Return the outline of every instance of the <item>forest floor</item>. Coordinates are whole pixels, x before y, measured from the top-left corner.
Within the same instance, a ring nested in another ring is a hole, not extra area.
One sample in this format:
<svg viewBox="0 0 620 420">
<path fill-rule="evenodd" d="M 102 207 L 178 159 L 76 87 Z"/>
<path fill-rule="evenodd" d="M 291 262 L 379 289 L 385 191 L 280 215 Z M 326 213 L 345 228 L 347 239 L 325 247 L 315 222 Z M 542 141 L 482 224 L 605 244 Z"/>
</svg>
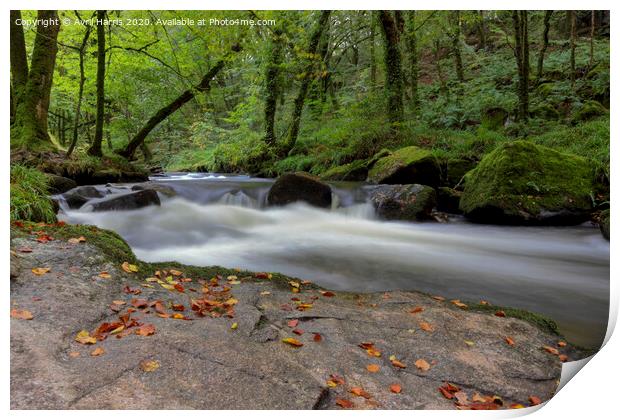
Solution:
<svg viewBox="0 0 620 420">
<path fill-rule="evenodd" d="M 50 238 L 49 233 L 31 231 L 29 235 L 14 235 L 11 244 L 11 409 L 300 409 L 367 408 L 394 409 L 511 408 L 532 405 L 553 397 L 562 370 L 558 352 L 569 355 L 572 350 L 560 338 L 523 320 L 463 309 L 463 305 L 413 292 L 359 294 L 326 292 L 307 282 L 265 273 L 247 273 L 211 279 L 185 278 L 193 269 L 178 264 L 158 273 L 145 271 L 146 263 L 120 264 L 91 238 Z"/>
</svg>

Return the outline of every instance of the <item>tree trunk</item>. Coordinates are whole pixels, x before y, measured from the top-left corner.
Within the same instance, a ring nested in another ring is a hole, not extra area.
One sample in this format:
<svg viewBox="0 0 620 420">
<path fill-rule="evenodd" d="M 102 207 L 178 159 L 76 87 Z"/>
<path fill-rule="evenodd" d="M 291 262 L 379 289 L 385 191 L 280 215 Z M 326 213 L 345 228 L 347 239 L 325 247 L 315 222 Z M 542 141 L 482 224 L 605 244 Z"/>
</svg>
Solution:
<svg viewBox="0 0 620 420">
<path fill-rule="evenodd" d="M 95 134 L 93 142 L 88 151 L 89 155 L 98 157 L 102 156 L 103 127 L 104 123 L 105 89 L 104 91 L 105 71 L 105 27 L 103 23 L 106 15 L 105 10 L 97 10 L 97 43 L 98 47 L 97 60 L 96 101 L 96 119 Z"/>
<path fill-rule="evenodd" d="M 548 47 L 549 41 L 550 21 L 553 11 L 547 10 L 545 13 L 544 18 L 543 41 L 541 48 L 539 52 L 537 67 L 537 77 L 538 82 L 542 78 L 544 65 L 544 59 L 546 51 Z"/>
<path fill-rule="evenodd" d="M 264 113 L 265 121 L 265 141 L 267 145 L 274 146 L 277 140 L 275 132 L 275 120 L 279 87 L 278 81 L 282 56 L 282 43 L 280 38 L 282 34 L 280 30 L 275 30 L 271 44 L 269 54 L 269 61 L 266 70 L 266 93 Z"/>
<path fill-rule="evenodd" d="M 485 23 L 484 10 L 480 10 L 476 13 L 478 13 L 478 24 L 477 26 L 479 38 L 479 49 L 486 50 L 486 43 L 487 45 L 486 36 L 486 27 Z"/>
<path fill-rule="evenodd" d="M 14 119 L 14 112 L 20 101 L 22 92 L 26 85 L 28 78 L 28 64 L 26 51 L 24 34 L 22 26 L 16 24 L 16 20 L 21 19 L 21 11 L 10 10 L 10 62 L 12 81 L 11 89 L 12 93 L 11 97 L 12 101 L 12 116 Z"/>
<path fill-rule="evenodd" d="M 11 137 L 15 145 L 24 146 L 30 148 L 47 148 L 53 146 L 48 131 L 48 112 L 51 87 L 57 51 L 57 38 L 60 27 L 60 22 L 56 10 L 40 10 L 36 17 L 42 21 L 50 22 L 47 26 L 37 26 L 32 58 L 27 80 L 20 95 L 16 109 L 14 123 L 12 128 Z M 15 52 L 16 57 L 22 53 Z M 23 73 L 23 69 L 19 72 Z"/>
<path fill-rule="evenodd" d="M 301 83 L 300 89 L 294 103 L 294 107 L 291 119 L 291 125 L 288 137 L 285 144 L 282 149 L 280 155 L 286 155 L 295 145 L 298 135 L 305 98 L 312 78 L 313 70 L 315 66 L 317 50 L 321 36 L 328 24 L 331 11 L 322 11 L 318 22 L 310 39 L 307 51 L 307 64 L 304 72 L 305 76 Z"/>
<path fill-rule="evenodd" d="M 447 87 L 446 81 L 444 75 L 439 55 L 439 51 L 441 46 L 439 38 L 435 38 L 433 51 L 434 57 L 435 67 L 440 84 L 440 90 L 443 94 L 446 102 L 450 102 L 450 93 Z"/>
<path fill-rule="evenodd" d="M 518 96 L 519 100 L 518 115 L 519 120 L 525 122 L 527 121 L 529 113 L 529 59 L 528 18 L 527 11 L 513 11 L 513 16 L 515 43 L 514 49 L 518 72 Z"/>
<path fill-rule="evenodd" d="M 407 36 L 410 64 L 410 81 L 411 87 L 412 107 L 414 111 L 418 111 L 419 105 L 418 85 L 419 77 L 417 44 L 417 37 L 415 25 L 416 11 L 412 10 L 408 12 Z"/>
<path fill-rule="evenodd" d="M 460 42 L 461 44 L 460 15 L 460 11 L 453 11 L 453 15 L 452 42 L 452 51 L 454 59 L 457 78 L 460 83 L 462 83 L 465 81 L 463 67 L 461 51 Z"/>
<path fill-rule="evenodd" d="M 403 86 L 401 62 L 401 55 L 399 47 L 399 31 L 396 19 L 391 12 L 390 11 L 379 11 L 379 18 L 382 27 L 384 39 L 384 58 L 386 70 L 386 79 L 385 88 L 387 99 L 387 112 L 391 123 L 395 123 L 402 122 L 404 118 L 403 99 Z"/>
<path fill-rule="evenodd" d="M 129 159 L 132 158 L 136 150 L 144 141 L 150 132 L 161 122 L 180 108 L 186 103 L 195 97 L 195 91 L 202 92 L 206 92 L 210 90 L 210 82 L 224 66 L 224 60 L 219 60 L 202 79 L 200 83 L 192 89 L 185 90 L 182 94 L 169 104 L 156 112 L 136 135 L 132 139 L 121 153 L 119 154 Z"/>
<path fill-rule="evenodd" d="M 592 10 L 594 11 L 591 11 L 591 18 L 590 39 L 590 50 L 589 65 L 589 69 L 592 69 L 594 62 L 594 42 L 596 23 L 596 11 Z"/>
<path fill-rule="evenodd" d="M 370 29 L 370 79 L 371 89 L 374 89 L 376 87 L 377 69 L 375 47 L 376 21 L 376 17 L 373 11 L 369 11 L 371 20 Z"/>
<path fill-rule="evenodd" d="M 570 77 L 571 87 L 574 88 L 575 82 L 575 71 L 576 73 L 575 64 L 575 60 L 576 38 L 576 11 L 572 10 L 570 13 L 570 47 L 571 51 L 570 58 Z"/>
<path fill-rule="evenodd" d="M 68 158 L 72 153 L 77 144 L 78 138 L 78 129 L 82 103 L 85 79 L 84 60 L 84 55 L 85 51 L 92 27 L 88 25 L 79 49 L 79 62 L 80 76 L 78 96 L 75 113 L 73 126 L 72 139 L 70 146 L 66 154 Z"/>
</svg>

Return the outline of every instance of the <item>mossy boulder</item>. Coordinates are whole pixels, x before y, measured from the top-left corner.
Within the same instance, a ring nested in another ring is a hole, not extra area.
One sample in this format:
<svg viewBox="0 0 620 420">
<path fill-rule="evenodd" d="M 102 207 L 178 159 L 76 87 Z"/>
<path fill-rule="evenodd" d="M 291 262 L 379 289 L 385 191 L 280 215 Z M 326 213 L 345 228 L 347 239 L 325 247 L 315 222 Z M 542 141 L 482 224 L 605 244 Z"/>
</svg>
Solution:
<svg viewBox="0 0 620 420">
<path fill-rule="evenodd" d="M 475 169 L 466 174 L 464 191 L 460 201 L 460 208 L 468 218 L 476 222 L 500 224 L 531 224 L 570 225 L 582 223 L 588 219 L 592 210 L 591 193 L 593 189 L 593 169 L 586 159 L 525 141 L 515 141 L 501 144 L 493 151 L 485 156 Z"/>
<path fill-rule="evenodd" d="M 48 190 L 50 194 L 61 194 L 74 188 L 78 185 L 74 180 L 64 177 L 53 174 L 45 174 L 48 179 Z"/>
<path fill-rule="evenodd" d="M 432 210 L 436 204 L 436 194 L 433 188 L 423 185 L 416 184 L 412 185 L 381 185 L 374 189 L 370 194 L 370 200 L 374 207 L 378 216 L 387 220 L 409 220 L 407 221 L 430 219 Z"/>
<path fill-rule="evenodd" d="M 602 234 L 607 240 L 610 240 L 610 210 L 608 209 L 602 212 L 600 216 L 599 222 L 599 226 Z"/>
<path fill-rule="evenodd" d="M 268 204 L 274 206 L 281 206 L 300 201 L 302 201 L 314 206 L 327 208 L 331 207 L 332 199 L 332 194 L 331 187 L 313 175 L 303 172 L 296 172 L 282 175 L 278 178 L 269 191 L 267 199 Z"/>
<path fill-rule="evenodd" d="M 331 168 L 320 175 L 320 179 L 331 181 L 364 181 L 368 175 L 368 164 L 367 160 L 357 160 L 350 163 Z"/>
<path fill-rule="evenodd" d="M 509 112 L 500 107 L 493 107 L 485 110 L 481 117 L 481 123 L 482 127 L 492 130 L 496 130 L 502 128 L 509 116 Z"/>
<path fill-rule="evenodd" d="M 600 102 L 593 100 L 589 100 L 584 102 L 582 106 L 575 111 L 572 115 L 571 120 L 573 124 L 589 120 L 599 116 L 605 115 L 609 112 Z"/>
<path fill-rule="evenodd" d="M 471 170 L 476 166 L 476 162 L 471 161 L 466 159 L 453 158 L 447 160 L 446 167 L 445 184 L 450 187 L 454 187 L 460 183 L 465 174 Z"/>
<path fill-rule="evenodd" d="M 429 151 L 415 146 L 410 146 L 398 150 L 384 157 L 378 159 L 369 171 L 368 177 L 368 181 L 375 184 L 417 184 L 428 185 L 434 187 L 438 186 L 440 181 L 440 168 L 437 160 L 433 154 Z"/>
<path fill-rule="evenodd" d="M 561 116 L 557 108 L 552 105 L 548 103 L 545 103 L 533 108 L 531 111 L 531 115 L 537 118 L 548 120 L 558 120 Z"/>
<path fill-rule="evenodd" d="M 449 213 L 454 214 L 460 214 L 462 213 L 459 208 L 460 200 L 463 193 L 448 187 L 441 187 L 437 189 L 437 210 L 441 212 Z"/>
</svg>

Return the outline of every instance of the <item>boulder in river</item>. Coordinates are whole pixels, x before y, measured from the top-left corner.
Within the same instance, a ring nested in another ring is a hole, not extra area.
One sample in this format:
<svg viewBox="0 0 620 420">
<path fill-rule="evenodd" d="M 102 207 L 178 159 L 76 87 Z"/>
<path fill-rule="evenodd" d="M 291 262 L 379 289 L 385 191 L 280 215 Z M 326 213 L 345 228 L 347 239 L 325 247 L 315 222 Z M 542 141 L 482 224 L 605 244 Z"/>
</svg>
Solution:
<svg viewBox="0 0 620 420">
<path fill-rule="evenodd" d="M 61 194 L 70 190 L 76 187 L 77 183 L 73 180 L 65 177 L 53 174 L 46 174 L 48 181 L 48 189 L 50 194 Z"/>
<path fill-rule="evenodd" d="M 156 191 L 151 189 L 147 189 L 125 194 L 114 197 L 108 200 L 92 203 L 93 211 L 129 210 L 137 209 L 151 205 L 161 205 L 160 200 Z"/>
<path fill-rule="evenodd" d="M 410 146 L 398 150 L 388 155 L 377 160 L 369 171 L 368 177 L 368 181 L 375 184 L 417 184 L 428 185 L 432 187 L 438 186 L 440 181 L 440 168 L 437 160 L 433 154 L 429 151 L 415 146 Z"/>
<path fill-rule="evenodd" d="M 80 208 L 82 206 L 91 199 L 96 198 L 101 198 L 105 195 L 96 188 L 92 186 L 81 186 L 62 194 L 69 208 L 74 209 Z"/>
<path fill-rule="evenodd" d="M 424 185 L 415 184 L 411 185 L 381 185 L 374 189 L 370 194 L 370 199 L 379 217 L 389 220 L 418 220 L 431 219 L 431 212 L 436 204 L 436 194 L 434 189 Z"/>
<path fill-rule="evenodd" d="M 581 157 L 564 153 L 526 141 L 514 141 L 502 144 L 484 157 L 477 167 L 466 175 L 464 191 L 460 201 L 460 208 L 468 218 L 476 222 L 498 224 L 572 225 L 581 223 L 589 219 L 592 209 L 593 171 L 588 161 Z"/>
<path fill-rule="evenodd" d="M 269 205 L 274 205 L 279 206 L 288 204 L 299 201 L 303 201 L 314 206 L 326 208 L 331 207 L 332 199 L 332 194 L 331 187 L 313 175 L 304 172 L 286 173 L 279 177 L 272 186 L 269 191 L 267 199 Z"/>
</svg>

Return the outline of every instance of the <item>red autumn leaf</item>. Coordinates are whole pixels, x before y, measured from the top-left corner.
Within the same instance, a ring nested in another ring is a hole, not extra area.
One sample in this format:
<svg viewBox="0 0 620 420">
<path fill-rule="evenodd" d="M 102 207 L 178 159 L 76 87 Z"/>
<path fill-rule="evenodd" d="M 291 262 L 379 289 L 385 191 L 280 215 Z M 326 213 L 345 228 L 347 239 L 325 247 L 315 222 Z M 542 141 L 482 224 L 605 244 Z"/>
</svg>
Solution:
<svg viewBox="0 0 620 420">
<path fill-rule="evenodd" d="M 320 291 L 321 295 L 325 297 L 331 297 L 335 296 L 335 293 L 334 293 L 330 291 Z"/>
<path fill-rule="evenodd" d="M 401 393 L 402 389 L 402 388 L 400 384 L 394 384 L 390 385 L 390 391 L 393 393 L 397 393 L 395 394 Z"/>
<path fill-rule="evenodd" d="M 513 346 L 515 345 L 515 340 L 514 342 L 513 338 L 509 337 L 505 337 L 505 340 L 508 345 Z"/>
<path fill-rule="evenodd" d="M 317 342 L 321 342 L 322 340 L 322 338 L 321 334 L 317 333 L 313 333 L 313 341 Z"/>
<path fill-rule="evenodd" d="M 125 285 L 124 290 L 123 288 L 124 293 L 137 295 L 141 293 L 141 290 L 132 288 L 128 285 Z"/>
<path fill-rule="evenodd" d="M 176 311 L 181 312 L 185 310 L 185 309 L 184 305 L 180 304 L 173 304 L 172 307 L 173 310 Z"/>
<path fill-rule="evenodd" d="M 254 273 L 254 277 L 260 279 L 269 279 L 269 274 L 264 272 Z"/>
<path fill-rule="evenodd" d="M 539 397 L 535 396 L 529 396 L 529 398 L 528 398 L 530 402 L 533 406 L 538 405 L 542 403 L 542 401 Z"/>
<path fill-rule="evenodd" d="M 542 347 L 545 351 L 551 354 L 555 355 L 559 355 L 559 351 L 556 348 L 548 346 L 547 347 L 546 345 Z"/>
<path fill-rule="evenodd" d="M 451 393 L 446 389 L 442 387 L 439 387 L 438 389 L 446 399 L 453 399 L 454 395 Z"/>
<path fill-rule="evenodd" d="M 430 332 L 434 331 L 434 329 L 432 325 L 430 323 L 426 322 L 420 322 L 419 325 L 421 329 L 425 331 Z"/>
<path fill-rule="evenodd" d="M 423 310 L 424 312 L 424 308 L 419 306 L 418 306 L 414 308 L 409 311 L 409 312 L 413 314 L 422 312 Z"/>
<path fill-rule="evenodd" d="M 53 241 L 54 239 L 54 238 L 46 234 L 41 234 L 43 235 L 39 235 L 36 240 L 41 243 L 46 243 L 49 241 Z"/>
<path fill-rule="evenodd" d="M 164 305 L 161 302 L 157 301 L 154 306 L 155 311 L 160 314 L 165 314 L 166 312 Z"/>
<path fill-rule="evenodd" d="M 289 327 L 294 328 L 297 326 L 299 321 L 296 319 L 292 320 L 289 320 L 287 324 Z"/>
<path fill-rule="evenodd" d="M 137 308 L 146 308 L 148 305 L 148 301 L 145 299 L 139 299 L 135 298 L 131 300 L 131 305 Z"/>
<path fill-rule="evenodd" d="M 344 408 L 351 408 L 354 406 L 353 404 L 350 400 L 342 399 L 336 399 L 336 404 Z"/>
<path fill-rule="evenodd" d="M 498 310 L 500 311 L 495 312 L 495 314 L 494 315 L 498 317 L 505 317 L 506 315 L 504 311 Z"/>
<path fill-rule="evenodd" d="M 366 399 L 370 399 L 371 397 L 363 388 L 359 387 L 352 387 L 350 390 L 350 392 L 357 396 L 360 396 Z"/>
<path fill-rule="evenodd" d="M 174 288 L 181 293 L 184 293 L 184 287 L 180 284 L 178 283 L 174 285 Z"/>
<path fill-rule="evenodd" d="M 135 330 L 135 334 L 142 336 L 149 336 L 154 334 L 155 332 L 155 328 L 153 324 L 146 324 L 139 327 Z"/>
<path fill-rule="evenodd" d="M 297 328 L 291 331 L 293 332 L 293 333 L 298 335 L 302 335 L 304 332 L 304 330 Z"/>
<path fill-rule="evenodd" d="M 564 341 L 559 341 L 557 344 L 558 347 L 564 347 L 568 344 Z"/>
<path fill-rule="evenodd" d="M 564 354 L 561 354 L 558 356 L 560 361 L 563 362 L 564 362 L 568 361 L 568 356 Z"/>
<path fill-rule="evenodd" d="M 26 320 L 32 320 L 33 316 L 31 312 L 27 310 L 15 309 L 11 309 L 10 313 L 10 317 L 12 318 Z"/>
</svg>

